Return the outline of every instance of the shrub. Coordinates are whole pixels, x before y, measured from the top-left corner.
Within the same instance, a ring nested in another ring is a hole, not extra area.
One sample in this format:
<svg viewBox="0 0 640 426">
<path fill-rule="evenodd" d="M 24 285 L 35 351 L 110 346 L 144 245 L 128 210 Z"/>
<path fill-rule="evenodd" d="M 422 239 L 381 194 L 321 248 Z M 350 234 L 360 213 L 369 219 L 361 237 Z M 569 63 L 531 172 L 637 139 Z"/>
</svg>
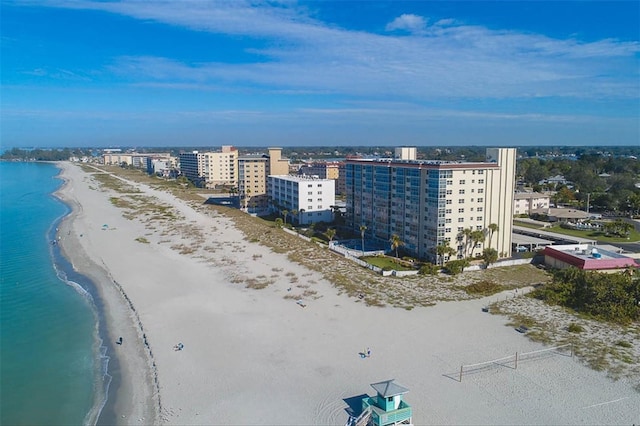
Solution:
<svg viewBox="0 0 640 426">
<path fill-rule="evenodd" d="M 584 331 L 584 329 L 581 325 L 574 323 L 570 323 L 568 327 L 567 326 L 567 331 L 571 332 L 572 333 L 580 333 Z"/>
<path fill-rule="evenodd" d="M 448 262 L 444 265 L 444 270 L 448 273 L 452 275 L 456 275 L 462 272 L 463 272 L 464 268 L 469 265 L 469 261 L 466 259 L 461 259 L 457 260 L 453 260 Z"/>
<path fill-rule="evenodd" d="M 434 264 L 429 263 L 425 263 L 420 267 L 419 274 L 424 275 L 436 275 L 440 272 L 440 267 Z"/>
<path fill-rule="evenodd" d="M 486 296 L 492 295 L 504 290 L 504 286 L 501 285 L 493 281 L 487 280 L 477 282 L 465 287 L 465 291 L 469 294 L 483 295 Z"/>
</svg>

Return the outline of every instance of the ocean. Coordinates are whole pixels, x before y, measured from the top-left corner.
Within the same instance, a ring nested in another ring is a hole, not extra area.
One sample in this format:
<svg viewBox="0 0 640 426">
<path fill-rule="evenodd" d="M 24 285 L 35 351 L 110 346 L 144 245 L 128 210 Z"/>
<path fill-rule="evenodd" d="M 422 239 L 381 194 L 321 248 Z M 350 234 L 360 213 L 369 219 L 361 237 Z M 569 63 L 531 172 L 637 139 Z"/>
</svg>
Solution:
<svg viewBox="0 0 640 426">
<path fill-rule="evenodd" d="M 94 424 L 104 403 L 109 380 L 106 370 L 108 359 L 104 355 L 98 328 L 98 313 L 91 292 L 91 283 L 74 272 L 54 243 L 57 223 L 70 211 L 68 207 L 52 195 L 63 183 L 56 176 L 60 171 L 54 164 L 42 163 L 0 162 L 0 405 L 0 425 L 69 425 Z"/>
</svg>

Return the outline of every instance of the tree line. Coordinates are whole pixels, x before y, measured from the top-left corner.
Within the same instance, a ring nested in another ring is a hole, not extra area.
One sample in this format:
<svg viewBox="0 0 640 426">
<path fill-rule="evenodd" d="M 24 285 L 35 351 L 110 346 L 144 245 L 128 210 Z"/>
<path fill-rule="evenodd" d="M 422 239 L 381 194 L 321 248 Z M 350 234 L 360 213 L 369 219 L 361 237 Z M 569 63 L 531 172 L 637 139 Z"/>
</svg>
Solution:
<svg viewBox="0 0 640 426">
<path fill-rule="evenodd" d="M 530 295 L 553 305 L 560 305 L 601 320 L 624 324 L 640 320 L 640 277 L 637 272 L 632 271 L 612 274 L 586 271 L 571 267 L 573 268 L 552 271 L 553 281 L 533 291 Z"/>
</svg>

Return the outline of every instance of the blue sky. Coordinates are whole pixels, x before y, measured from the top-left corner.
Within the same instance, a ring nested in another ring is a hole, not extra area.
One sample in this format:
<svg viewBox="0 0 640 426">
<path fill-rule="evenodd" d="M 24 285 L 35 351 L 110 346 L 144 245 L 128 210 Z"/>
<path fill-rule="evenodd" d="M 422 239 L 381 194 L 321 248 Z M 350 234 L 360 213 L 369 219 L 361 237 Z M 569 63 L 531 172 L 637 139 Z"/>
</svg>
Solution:
<svg viewBox="0 0 640 426">
<path fill-rule="evenodd" d="M 0 131 L 2 148 L 16 147 L 85 146 L 181 146 L 402 145 L 435 146 L 458 145 L 530 146 L 535 145 L 640 145 L 640 1 L 605 2 L 557 1 L 516 2 L 448 1 L 194 1 L 1 1 L 1 57 L 2 73 Z"/>
</svg>

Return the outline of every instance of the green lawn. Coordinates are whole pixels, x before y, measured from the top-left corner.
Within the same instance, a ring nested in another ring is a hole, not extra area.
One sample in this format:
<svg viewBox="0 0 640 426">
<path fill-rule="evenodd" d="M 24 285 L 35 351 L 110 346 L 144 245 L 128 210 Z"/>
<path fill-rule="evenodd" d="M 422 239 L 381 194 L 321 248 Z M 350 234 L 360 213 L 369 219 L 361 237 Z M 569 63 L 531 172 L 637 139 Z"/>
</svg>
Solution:
<svg viewBox="0 0 640 426">
<path fill-rule="evenodd" d="M 379 267 L 383 269 L 391 269 L 395 270 L 404 271 L 414 270 L 414 268 L 406 267 L 400 264 L 395 262 L 394 258 L 379 256 L 369 256 L 363 257 L 361 259 L 372 265 Z"/>
<path fill-rule="evenodd" d="M 633 242 L 640 241 L 640 233 L 634 230 L 631 231 L 628 239 L 624 238 L 605 236 L 604 232 L 597 230 L 578 230 L 561 228 L 560 225 L 554 225 L 550 227 L 544 228 L 528 223 L 514 220 L 514 225 L 530 228 L 567 235 L 589 239 L 593 239 L 599 242 L 610 243 Z"/>
</svg>

